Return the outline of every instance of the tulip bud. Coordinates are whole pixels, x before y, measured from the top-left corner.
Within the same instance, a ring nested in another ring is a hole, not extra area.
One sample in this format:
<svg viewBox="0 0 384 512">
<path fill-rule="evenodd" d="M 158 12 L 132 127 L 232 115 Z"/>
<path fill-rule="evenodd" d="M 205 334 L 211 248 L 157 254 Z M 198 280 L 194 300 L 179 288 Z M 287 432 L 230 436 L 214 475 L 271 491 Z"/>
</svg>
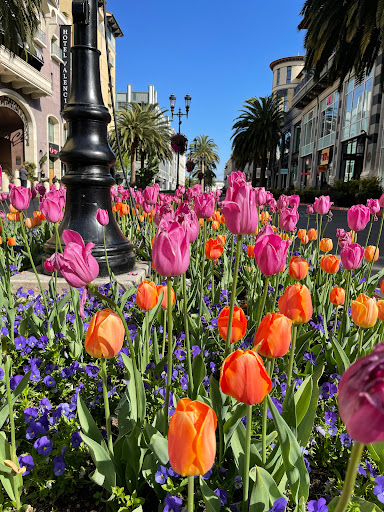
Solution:
<svg viewBox="0 0 384 512">
<path fill-rule="evenodd" d="M 351 306 L 351 316 L 353 321 L 357 326 L 367 328 L 372 327 L 376 323 L 378 316 L 378 309 L 375 298 L 371 298 L 361 293 L 356 300 L 352 301 Z"/>
<path fill-rule="evenodd" d="M 305 259 L 297 256 L 295 256 L 291 258 L 289 265 L 289 276 L 293 279 L 299 281 L 303 279 L 307 276 L 308 272 L 309 264 Z"/>
<path fill-rule="evenodd" d="M 254 253 L 256 262 L 262 273 L 268 277 L 283 271 L 285 267 L 288 249 L 290 244 L 289 240 L 282 240 L 278 235 L 273 234 L 262 236 L 255 241 Z"/>
<path fill-rule="evenodd" d="M 353 205 L 349 210 L 347 216 L 348 225 L 350 229 L 356 232 L 364 229 L 368 223 L 370 219 L 370 213 L 369 208 L 363 205 Z"/>
<path fill-rule="evenodd" d="M 376 246 L 367 246 L 364 251 L 364 256 L 365 258 L 368 262 L 372 262 L 374 257 L 374 261 L 376 262 L 378 260 L 379 256 L 379 248 L 376 248 Z"/>
<path fill-rule="evenodd" d="M 328 252 L 332 250 L 333 246 L 333 244 L 332 239 L 328 238 L 324 238 L 320 240 L 320 242 L 319 246 L 321 251 L 324 252 Z"/>
<path fill-rule="evenodd" d="M 343 248 L 340 253 L 341 262 L 344 268 L 348 270 L 356 269 L 359 267 L 363 257 L 364 252 L 364 248 L 357 243 L 353 243 Z"/>
<path fill-rule="evenodd" d="M 252 245 L 247 245 L 247 254 L 249 258 L 254 258 L 254 247 L 256 246 Z"/>
<path fill-rule="evenodd" d="M 108 211 L 99 208 L 96 212 L 96 219 L 100 225 L 104 226 L 108 224 L 109 222 L 109 218 Z"/>
<path fill-rule="evenodd" d="M 321 257 L 320 266 L 322 270 L 330 274 L 334 274 L 338 272 L 340 268 L 340 260 L 337 256 L 333 255 L 326 255 Z"/>
<path fill-rule="evenodd" d="M 110 309 L 105 309 L 96 313 L 92 318 L 86 333 L 85 342 L 85 349 L 87 353 L 96 358 L 102 358 L 109 359 L 115 357 L 122 348 L 125 333 L 124 326 L 119 316 Z"/>
<path fill-rule="evenodd" d="M 9 199 L 11 204 L 16 210 L 21 211 L 28 209 L 30 203 L 31 197 L 31 189 L 23 187 L 18 187 L 14 186 L 10 191 L 9 195 Z"/>
<path fill-rule="evenodd" d="M 306 323 L 311 319 L 313 311 L 311 296 L 307 287 L 296 282 L 295 284 L 286 288 L 283 295 L 280 298 L 278 302 L 279 311 L 292 320 L 293 324 L 301 324 Z"/>
<path fill-rule="evenodd" d="M 288 351 L 291 342 L 292 330 L 292 321 L 281 313 L 267 313 L 261 321 L 254 338 L 254 345 L 257 352 L 264 357 L 273 358 L 278 358 L 284 356 Z"/>
<path fill-rule="evenodd" d="M 167 309 L 168 305 L 168 295 L 167 286 L 157 285 L 156 290 L 157 288 L 158 298 L 163 291 L 163 294 L 164 292 L 162 301 L 161 306 L 162 309 Z M 175 293 L 172 287 L 171 288 L 171 305 L 173 306 L 175 302 Z"/>
<path fill-rule="evenodd" d="M 8 240 L 8 245 L 12 247 L 16 245 L 16 238 L 14 237 L 9 237 Z"/>
<path fill-rule="evenodd" d="M 155 283 L 151 281 L 145 280 L 139 284 L 136 296 L 136 302 L 140 309 L 144 311 L 148 311 L 152 309 L 157 305 L 158 301 L 158 293 L 157 288 Z"/>
<path fill-rule="evenodd" d="M 336 286 L 331 290 L 330 295 L 330 302 L 335 305 L 337 306 L 344 305 L 345 299 L 345 290 L 340 287 Z"/>
<path fill-rule="evenodd" d="M 244 312 L 241 308 L 235 306 L 234 308 L 232 325 L 230 342 L 234 343 L 238 341 L 243 338 L 246 332 L 247 325 L 247 321 Z M 226 341 L 228 328 L 230 307 L 226 306 L 220 313 L 218 320 L 218 327 L 220 336 Z"/>
<path fill-rule="evenodd" d="M 384 300 L 380 300 L 377 302 L 378 312 L 378 318 L 382 321 L 384 321 Z"/>
<path fill-rule="evenodd" d="M 334 202 L 330 202 L 330 197 L 328 196 L 320 196 L 315 199 L 313 206 L 313 210 L 317 213 L 321 215 L 324 215 L 328 213 L 330 209 Z"/>
<path fill-rule="evenodd" d="M 313 228 L 312 228 L 308 230 L 307 235 L 309 239 L 309 240 L 313 241 L 317 240 L 317 230 Z"/>
</svg>

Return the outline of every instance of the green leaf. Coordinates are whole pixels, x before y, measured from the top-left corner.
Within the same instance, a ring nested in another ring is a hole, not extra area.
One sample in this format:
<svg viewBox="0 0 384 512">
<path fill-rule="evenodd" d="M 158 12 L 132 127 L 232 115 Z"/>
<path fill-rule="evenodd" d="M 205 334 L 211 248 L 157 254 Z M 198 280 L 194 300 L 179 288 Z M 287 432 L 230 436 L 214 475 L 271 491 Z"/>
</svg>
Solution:
<svg viewBox="0 0 384 512">
<path fill-rule="evenodd" d="M 136 287 L 133 287 L 131 288 L 125 292 L 120 301 L 120 309 L 123 310 L 129 297 L 136 293 L 137 289 Z"/>
<path fill-rule="evenodd" d="M 131 410 L 132 420 L 135 421 L 143 422 L 145 418 L 146 410 L 146 398 L 143 380 L 142 379 L 138 371 L 136 369 L 136 376 L 134 376 L 134 371 L 132 361 L 126 354 L 121 353 L 122 360 L 129 374 L 129 382 L 127 386 L 127 390 L 131 406 Z M 138 404 L 137 399 L 137 393 L 136 386 L 137 385 L 139 394 L 140 404 Z"/>
<path fill-rule="evenodd" d="M 193 384 L 193 399 L 196 399 L 197 395 L 198 395 L 200 386 L 202 382 L 206 375 L 206 368 L 204 362 L 203 356 L 200 352 L 193 360 L 192 366 Z"/>
<path fill-rule="evenodd" d="M 309 493 L 309 486 L 310 482 L 308 472 L 306 468 L 300 446 L 297 441 L 291 430 L 277 410 L 269 395 L 268 397 L 268 403 L 277 430 L 283 458 L 285 470 L 290 484 L 291 493 L 297 504 L 302 496 L 307 500 Z"/>
<path fill-rule="evenodd" d="M 297 423 L 296 412 L 296 406 L 294 396 L 294 384 L 291 384 L 289 388 L 287 389 L 286 396 L 283 403 L 283 411 L 282 416 L 289 426 L 294 434 L 296 434 Z"/>
<path fill-rule="evenodd" d="M 213 491 L 209 487 L 203 478 L 200 475 L 199 480 L 201 492 L 203 497 L 206 509 L 206 512 L 220 512 L 221 508 L 221 500 L 219 496 Z"/>
<path fill-rule="evenodd" d="M 214 377 L 215 376 L 211 375 L 210 380 L 210 396 L 213 410 L 216 414 L 218 422 L 222 422 L 224 414 L 223 407 L 225 402 L 226 396 L 222 393 L 220 388 L 219 383 Z"/>
<path fill-rule="evenodd" d="M 322 375 L 324 370 L 324 366 L 320 366 L 311 376 L 312 384 L 312 391 L 311 400 L 306 412 L 305 416 L 302 420 L 298 426 L 297 433 L 297 440 L 300 445 L 305 447 L 309 440 L 312 430 L 315 419 L 318 404 L 319 392 L 318 382 Z"/>
<path fill-rule="evenodd" d="M 230 443 L 235 461 L 237 467 L 240 475 L 244 475 L 245 444 L 246 430 L 241 420 L 238 424 L 236 429 L 231 438 Z M 262 461 L 258 451 L 255 444 L 251 443 L 250 452 L 250 467 L 257 465 L 262 465 Z"/>
<path fill-rule="evenodd" d="M 168 449 L 168 439 L 164 438 L 159 432 L 151 436 L 149 446 L 156 456 L 161 463 L 161 464 L 165 465 L 169 462 Z"/>
<path fill-rule="evenodd" d="M 297 425 L 299 425 L 304 418 L 310 405 L 311 401 L 312 394 L 313 388 L 313 381 L 311 375 L 306 378 L 297 391 L 294 396 L 296 407 Z"/>
<path fill-rule="evenodd" d="M 350 502 L 352 504 L 358 504 L 359 506 L 359 511 L 362 512 L 380 512 L 381 508 L 378 507 L 378 506 L 371 502 L 369 502 L 361 498 L 353 497 Z M 339 501 L 340 497 L 336 497 L 329 503 L 328 507 L 328 511 L 330 512 L 334 512 L 335 509 Z"/>
<path fill-rule="evenodd" d="M 91 439 L 100 444 L 103 440 L 103 438 L 98 427 L 96 423 L 92 417 L 90 412 L 80 395 L 78 393 L 77 404 L 77 411 L 80 424 L 82 429 L 86 436 L 90 437 Z"/>
<path fill-rule="evenodd" d="M 82 433 L 80 434 L 84 442 L 88 447 L 96 467 L 96 472 L 91 477 L 97 484 L 105 488 L 108 492 L 112 493 L 112 487 L 116 486 L 116 475 L 114 465 L 106 449 L 94 440 Z"/>
<path fill-rule="evenodd" d="M 225 450 L 229 443 L 233 434 L 242 418 L 246 415 L 246 404 L 241 404 L 239 403 L 233 412 L 233 408 L 229 415 L 229 419 L 224 423 L 223 430 L 224 436 Z"/>
<path fill-rule="evenodd" d="M 339 374 L 341 375 L 347 370 L 350 365 L 350 362 L 348 357 L 341 345 L 339 343 L 335 336 L 331 335 L 331 341 L 333 348 L 333 350 L 336 361 Z"/>
<path fill-rule="evenodd" d="M 256 466 L 250 469 L 250 477 L 254 483 L 251 491 L 249 512 L 263 512 L 269 509 L 277 499 L 283 496 L 279 490 L 273 478 L 266 470 L 258 466 Z"/>
<path fill-rule="evenodd" d="M 25 389 L 28 385 L 31 373 L 30 370 L 22 379 L 14 390 L 11 395 L 12 405 L 16 403 L 18 397 Z M 0 410 L 0 429 L 2 428 L 5 422 L 9 415 L 9 408 L 7 400 L 4 400 L 4 404 Z"/>
</svg>

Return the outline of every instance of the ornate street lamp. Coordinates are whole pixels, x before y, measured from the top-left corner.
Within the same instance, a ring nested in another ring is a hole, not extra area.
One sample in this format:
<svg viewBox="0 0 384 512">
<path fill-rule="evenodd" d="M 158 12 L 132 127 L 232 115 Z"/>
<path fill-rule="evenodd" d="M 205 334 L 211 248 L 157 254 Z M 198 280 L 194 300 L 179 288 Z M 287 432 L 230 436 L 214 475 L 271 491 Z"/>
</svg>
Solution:
<svg viewBox="0 0 384 512">
<path fill-rule="evenodd" d="M 115 162 L 115 156 L 108 143 L 107 127 L 111 119 L 109 112 L 103 102 L 100 78 L 100 52 L 97 48 L 97 28 L 98 0 L 72 1 L 72 9 L 74 29 L 74 45 L 72 49 L 72 69 L 71 94 L 63 115 L 68 127 L 68 138 L 60 153 L 60 158 L 68 170 L 62 180 L 66 187 L 67 195 L 65 214 L 59 230 L 60 234 L 67 229 L 77 231 L 83 238 L 86 243 L 92 242 L 96 245 L 92 252 L 100 266 L 100 276 L 107 276 L 107 267 L 104 253 L 103 232 L 95 216 L 97 209 L 107 209 L 109 216 L 109 223 L 105 228 L 108 261 L 112 271 L 116 274 L 127 272 L 134 268 L 135 258 L 132 243 L 123 235 L 112 213 L 110 190 L 115 181 L 111 174 L 111 168 Z M 53 236 L 45 245 L 46 258 L 55 251 L 55 240 Z"/>
<path fill-rule="evenodd" d="M 176 96 L 172 93 L 169 98 L 172 118 L 173 120 L 174 116 L 174 115 L 178 116 L 179 120 L 178 129 L 178 133 L 180 133 L 181 127 L 182 122 L 181 119 L 182 116 L 186 116 L 188 119 L 188 114 L 190 109 L 191 99 L 192 99 L 190 95 L 188 94 L 184 97 L 185 103 L 185 108 L 186 112 L 184 113 L 183 114 L 180 107 L 179 110 L 176 114 L 174 114 L 174 112 L 176 101 Z M 178 150 L 177 155 L 177 168 L 176 189 L 179 185 L 179 166 L 180 154 Z"/>
</svg>

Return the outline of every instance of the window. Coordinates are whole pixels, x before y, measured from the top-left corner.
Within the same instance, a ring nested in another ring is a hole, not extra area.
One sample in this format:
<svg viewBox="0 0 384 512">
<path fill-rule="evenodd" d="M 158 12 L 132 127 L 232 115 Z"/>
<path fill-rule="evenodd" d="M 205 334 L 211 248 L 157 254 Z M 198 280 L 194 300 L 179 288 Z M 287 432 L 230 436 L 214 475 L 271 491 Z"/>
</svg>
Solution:
<svg viewBox="0 0 384 512">
<path fill-rule="evenodd" d="M 320 107 L 321 111 L 320 118 L 320 127 L 318 149 L 323 149 L 332 145 L 335 141 L 336 123 L 338 114 L 339 95 L 336 91 L 325 98 L 321 103 Z"/>
<path fill-rule="evenodd" d="M 276 85 L 280 85 L 280 70 L 281 72 L 280 67 L 277 71 L 277 81 Z"/>
<path fill-rule="evenodd" d="M 53 118 L 49 118 L 48 121 L 48 141 L 54 143 L 55 141 L 55 124 L 52 119 Z"/>
<path fill-rule="evenodd" d="M 303 126 L 301 136 L 302 146 L 301 153 L 301 157 L 312 153 L 313 147 L 315 124 L 316 116 L 317 112 L 316 108 L 304 115 L 303 120 Z"/>
<path fill-rule="evenodd" d="M 342 140 L 359 135 L 363 129 L 367 132 L 372 92 L 372 72 L 370 75 L 360 80 L 353 79 L 349 81 L 347 87 L 342 134 Z"/>
<path fill-rule="evenodd" d="M 288 99 L 287 95 L 283 97 L 284 103 L 284 112 L 288 111 L 287 110 L 287 107 Z"/>
<path fill-rule="evenodd" d="M 287 68 L 287 74 L 286 83 L 289 84 L 291 83 L 291 78 L 292 68 L 293 67 L 289 66 Z"/>
<path fill-rule="evenodd" d="M 297 153 L 299 150 L 300 142 L 301 128 L 301 124 L 299 123 L 295 125 L 294 130 L 294 136 L 293 149 L 293 153 Z"/>
</svg>

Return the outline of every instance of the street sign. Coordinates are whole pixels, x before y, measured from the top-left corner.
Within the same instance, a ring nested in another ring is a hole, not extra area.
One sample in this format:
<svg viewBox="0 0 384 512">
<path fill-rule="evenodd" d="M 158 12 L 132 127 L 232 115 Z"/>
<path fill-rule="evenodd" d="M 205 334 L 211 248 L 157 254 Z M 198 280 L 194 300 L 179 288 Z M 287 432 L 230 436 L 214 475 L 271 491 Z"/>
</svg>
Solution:
<svg viewBox="0 0 384 512">
<path fill-rule="evenodd" d="M 280 174 L 283 175 L 288 175 L 288 169 L 284 168 L 283 167 L 280 171 Z"/>
</svg>

